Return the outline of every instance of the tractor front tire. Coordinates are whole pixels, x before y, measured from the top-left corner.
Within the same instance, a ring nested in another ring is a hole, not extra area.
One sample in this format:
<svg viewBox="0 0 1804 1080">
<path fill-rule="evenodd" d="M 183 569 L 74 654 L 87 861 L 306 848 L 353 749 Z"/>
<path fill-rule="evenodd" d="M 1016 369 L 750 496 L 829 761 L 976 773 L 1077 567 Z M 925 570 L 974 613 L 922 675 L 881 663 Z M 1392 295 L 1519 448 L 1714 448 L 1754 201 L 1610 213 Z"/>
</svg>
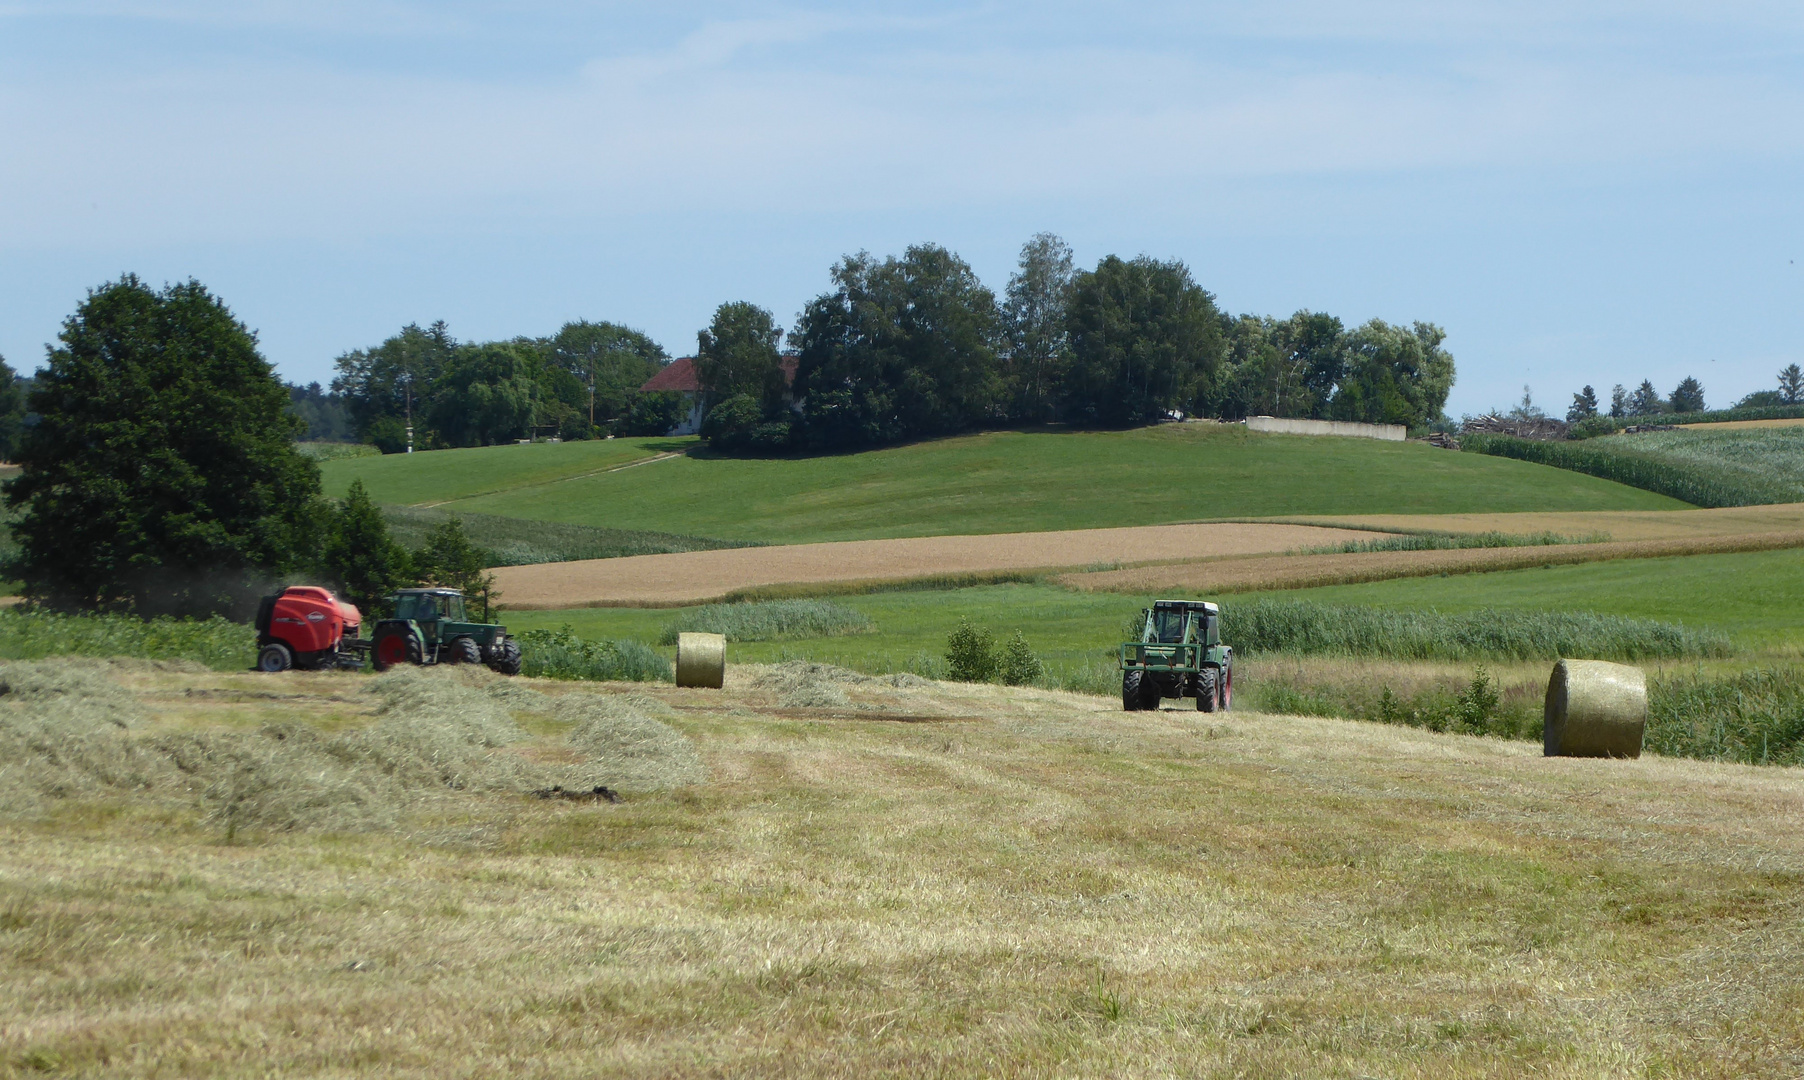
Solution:
<svg viewBox="0 0 1804 1080">
<path fill-rule="evenodd" d="M 522 663 L 522 654 L 519 644 L 511 638 L 507 638 L 494 650 L 494 654 L 489 662 L 490 668 L 498 673 L 509 676 L 519 675 Z"/>
<path fill-rule="evenodd" d="M 1141 671 L 1126 671 L 1123 676 L 1122 698 L 1124 711 L 1137 711 L 1143 708 L 1143 699 L 1144 695 L 1142 685 L 1144 676 Z"/>
<path fill-rule="evenodd" d="M 460 637 L 451 642 L 446 654 L 446 662 L 453 664 L 478 664 L 482 662 L 481 649 L 475 640 L 469 637 Z"/>
<path fill-rule="evenodd" d="M 1232 705 L 1232 669 L 1230 665 L 1222 670 L 1219 704 L 1220 711 L 1226 712 L 1230 710 Z"/>
<path fill-rule="evenodd" d="M 395 630 L 378 634 L 373 643 L 372 654 L 372 663 L 375 670 L 381 673 L 400 663 L 420 665 L 424 662 L 423 646 L 418 637 L 409 631 Z"/>
<path fill-rule="evenodd" d="M 1211 713 L 1216 711 L 1219 706 L 1219 688 L 1217 671 L 1208 668 L 1198 675 L 1197 704 L 1198 711 Z"/>
<path fill-rule="evenodd" d="M 258 657 L 257 670 L 267 673 L 275 673 L 289 670 L 293 665 L 293 654 L 286 645 L 279 643 L 271 643 L 261 650 Z"/>
</svg>

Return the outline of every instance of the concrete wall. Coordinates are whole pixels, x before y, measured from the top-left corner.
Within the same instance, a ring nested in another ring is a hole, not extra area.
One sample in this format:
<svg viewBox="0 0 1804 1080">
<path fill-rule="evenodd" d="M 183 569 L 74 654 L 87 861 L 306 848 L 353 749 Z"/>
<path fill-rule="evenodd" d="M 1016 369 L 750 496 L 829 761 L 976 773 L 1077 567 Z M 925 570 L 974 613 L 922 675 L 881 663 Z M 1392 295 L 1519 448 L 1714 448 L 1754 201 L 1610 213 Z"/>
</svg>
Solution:
<svg viewBox="0 0 1804 1080">
<path fill-rule="evenodd" d="M 1306 435 L 1325 435 L 1372 438 L 1390 441 L 1403 441 L 1406 437 L 1406 428 L 1402 425 L 1382 425 L 1348 422 L 1277 418 L 1265 416 L 1247 417 L 1246 426 L 1251 431 Z"/>
</svg>

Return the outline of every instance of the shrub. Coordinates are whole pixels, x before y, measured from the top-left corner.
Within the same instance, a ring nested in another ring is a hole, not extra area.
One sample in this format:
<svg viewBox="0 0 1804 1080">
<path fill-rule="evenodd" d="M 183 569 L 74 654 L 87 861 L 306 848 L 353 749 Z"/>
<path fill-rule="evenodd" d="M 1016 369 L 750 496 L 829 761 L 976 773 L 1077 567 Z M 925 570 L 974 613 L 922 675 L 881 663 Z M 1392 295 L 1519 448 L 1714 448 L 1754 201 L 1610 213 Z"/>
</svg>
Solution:
<svg viewBox="0 0 1804 1080">
<path fill-rule="evenodd" d="M 1012 686 L 1035 684 L 1045 677 L 1045 666 L 1034 653 L 1020 631 L 1016 631 L 1004 650 L 1000 662 L 1000 674 L 1003 682 Z"/>
<path fill-rule="evenodd" d="M 989 682 L 998 674 L 1001 662 L 992 633 L 988 628 L 977 626 L 962 618 L 960 624 L 949 634 L 946 654 L 947 676 L 951 680 L 969 682 Z"/>
<path fill-rule="evenodd" d="M 1804 670 L 1793 668 L 1752 670 L 1714 678 L 1702 672 L 1674 674 L 1649 681 L 1649 716 L 1644 745 L 1649 752 L 1710 760 L 1786 765 L 1804 764 Z"/>
<path fill-rule="evenodd" d="M 705 605 L 685 614 L 665 627 L 660 638 L 660 644 L 673 645 L 681 632 L 704 632 L 723 634 L 729 641 L 742 642 L 826 637 L 875 632 L 877 625 L 865 614 L 831 601 L 803 599 Z"/>
<path fill-rule="evenodd" d="M 516 635 L 522 646 L 522 674 L 533 677 L 593 681 L 670 681 L 673 677 L 669 661 L 642 642 L 627 640 L 585 640 L 577 636 L 571 626 L 565 625 L 556 631 L 529 630 Z"/>
<path fill-rule="evenodd" d="M 0 609 L 0 659 L 31 660 L 60 656 L 127 657 L 155 660 L 189 660 L 217 670 L 242 670 L 252 667 L 256 654 L 255 632 L 251 627 L 219 617 L 202 620 L 163 618 L 145 620 L 122 614 L 64 614 L 33 608 Z"/>
</svg>

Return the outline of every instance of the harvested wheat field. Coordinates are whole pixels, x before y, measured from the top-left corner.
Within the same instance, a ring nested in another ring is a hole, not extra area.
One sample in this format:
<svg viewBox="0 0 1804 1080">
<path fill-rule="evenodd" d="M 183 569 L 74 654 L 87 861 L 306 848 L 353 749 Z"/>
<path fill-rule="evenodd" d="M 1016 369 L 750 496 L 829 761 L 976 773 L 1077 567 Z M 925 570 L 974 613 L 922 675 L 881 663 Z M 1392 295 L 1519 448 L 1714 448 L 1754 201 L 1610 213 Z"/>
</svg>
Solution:
<svg viewBox="0 0 1804 1080">
<path fill-rule="evenodd" d="M 1068 573 L 1054 577 L 1053 581 L 1076 589 L 1137 595 L 1173 591 L 1202 592 L 1240 592 L 1273 589 L 1293 589 L 1455 573 L 1473 573 L 1612 560 L 1804 548 L 1804 530 L 1793 531 L 1520 547 L 1341 553 L 1205 560 L 1103 571 Z"/>
<path fill-rule="evenodd" d="M 524 610 L 616 605 L 675 606 L 716 600 L 736 591 L 768 586 L 871 583 L 932 577 L 1080 567 L 1095 564 L 1260 554 L 1374 538 L 1373 532 L 1294 524 L 1234 523 L 1169 525 L 1125 528 L 856 541 L 652 555 L 496 568 L 496 581 L 509 607 Z"/>
<path fill-rule="evenodd" d="M 1714 422 L 1682 425 L 1681 430 L 1691 431 L 1751 429 L 1799 426 L 1804 424 L 1804 418 L 1780 418 L 1773 419 Z"/>
<path fill-rule="evenodd" d="M 1109 700 L 794 666 L 730 669 L 726 691 L 550 685 L 434 671 L 391 682 L 351 674 L 217 675 L 150 665 L 0 668 L 0 774 L 13 798 L 0 821 L 0 1072 L 68 1076 L 992 1076 L 1791 1077 L 1804 1070 L 1803 781 L 1795 771 L 1665 760 L 1545 760 L 1536 746 L 1339 721 L 1182 711 L 1124 714 Z M 283 793 L 319 771 L 367 791 L 380 816 L 283 811 Z M 529 786 L 560 775 L 567 791 L 632 760 L 645 780 L 618 801 L 533 797 Z M 154 764 L 185 739 L 212 748 L 193 775 Z M 82 731 L 60 735 L 38 723 L 52 698 L 84 717 Z M 418 750 L 449 752 L 438 781 Z"/>
<path fill-rule="evenodd" d="M 1575 537 L 1602 534 L 1615 541 L 1659 540 L 1731 536 L 1804 530 L 1804 504 L 1788 504 L 1668 511 L 1600 511 L 1470 514 L 1363 515 L 1284 518 L 1279 520 L 1320 525 L 1407 532 L 1496 533 L 1527 535 L 1548 532 Z"/>
</svg>

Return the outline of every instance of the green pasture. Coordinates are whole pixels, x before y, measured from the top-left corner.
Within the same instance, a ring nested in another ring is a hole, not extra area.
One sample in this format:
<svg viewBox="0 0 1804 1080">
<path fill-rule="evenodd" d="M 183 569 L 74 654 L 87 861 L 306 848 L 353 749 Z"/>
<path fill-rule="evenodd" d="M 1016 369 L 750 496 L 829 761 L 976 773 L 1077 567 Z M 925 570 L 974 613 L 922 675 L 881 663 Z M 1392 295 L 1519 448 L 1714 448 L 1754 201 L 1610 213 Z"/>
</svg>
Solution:
<svg viewBox="0 0 1804 1080">
<path fill-rule="evenodd" d="M 400 454 L 338 458 L 319 462 L 326 494 L 341 498 L 354 480 L 361 479 L 375 502 L 401 505 L 438 504 L 494 492 L 531 490 L 540 485 L 551 485 L 663 453 L 686 449 L 695 443 L 694 439 L 630 438 L 453 449 Z"/>
<path fill-rule="evenodd" d="M 721 458 L 703 452 L 614 472 L 608 465 L 694 444 L 693 440 L 632 439 L 544 446 L 510 446 L 331 461 L 322 465 L 329 493 L 338 494 L 360 477 L 378 502 L 443 505 L 448 508 L 527 519 L 774 543 L 1123 526 L 1203 519 L 1304 514 L 1426 513 L 1681 508 L 1677 500 L 1564 470 L 1487 455 L 1452 453 L 1420 444 L 1259 434 L 1231 425 L 1189 424 L 1107 432 L 1001 431 L 856 453 L 780 459 Z"/>
<path fill-rule="evenodd" d="M 1742 649 L 1757 650 L 1804 644 L 1804 550 L 1775 551 L 1621 560 L 1479 574 L 1411 578 L 1260 594 L 1336 605 L 1459 612 L 1485 608 L 1595 612 L 1722 630 Z"/>
</svg>

